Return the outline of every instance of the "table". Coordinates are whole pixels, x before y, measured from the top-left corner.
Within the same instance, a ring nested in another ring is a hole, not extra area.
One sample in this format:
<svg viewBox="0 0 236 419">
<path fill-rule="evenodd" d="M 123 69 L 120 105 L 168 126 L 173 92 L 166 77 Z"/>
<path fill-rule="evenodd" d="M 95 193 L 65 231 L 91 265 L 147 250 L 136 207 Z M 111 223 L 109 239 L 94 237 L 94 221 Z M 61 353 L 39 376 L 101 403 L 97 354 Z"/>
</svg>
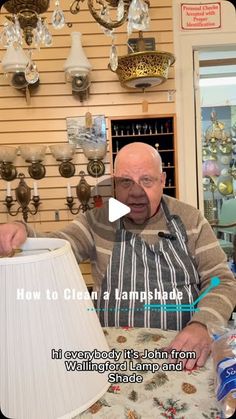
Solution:
<svg viewBox="0 0 236 419">
<path fill-rule="evenodd" d="M 210 357 L 204 367 L 195 369 L 191 371 L 163 371 L 162 368 L 154 373 L 150 371 L 135 371 L 136 375 L 140 375 L 144 378 L 142 383 L 125 383 L 111 384 L 108 390 L 101 399 L 94 404 L 87 410 L 72 419 L 95 419 L 99 418 L 108 419 L 156 419 L 160 418 L 179 419 L 198 419 L 203 418 L 220 419 L 220 412 L 217 407 L 214 391 L 214 381 L 212 360 Z M 165 331 L 158 329 L 128 328 L 103 328 L 104 332 L 110 347 L 122 352 L 124 355 L 124 350 L 132 348 L 139 352 L 142 355 L 147 348 L 146 354 L 151 355 L 155 349 L 160 354 L 160 349 L 168 345 L 177 333 L 176 331 Z M 142 360 L 139 358 L 132 360 L 132 365 L 142 362 L 162 365 L 167 361 L 156 359 Z M 129 371 L 125 374 L 134 374 L 134 371 Z"/>
</svg>

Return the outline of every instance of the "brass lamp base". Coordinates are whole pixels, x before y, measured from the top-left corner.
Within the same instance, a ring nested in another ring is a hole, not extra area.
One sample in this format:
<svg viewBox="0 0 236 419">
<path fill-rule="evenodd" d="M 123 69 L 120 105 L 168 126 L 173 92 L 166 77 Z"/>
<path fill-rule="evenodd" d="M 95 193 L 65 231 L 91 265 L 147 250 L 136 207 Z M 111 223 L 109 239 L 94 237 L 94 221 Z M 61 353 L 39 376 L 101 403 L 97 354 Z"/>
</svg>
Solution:
<svg viewBox="0 0 236 419">
<path fill-rule="evenodd" d="M 75 166 L 72 162 L 68 161 L 65 161 L 61 163 L 59 167 L 59 172 L 62 177 L 69 178 L 73 176 L 74 176 L 75 172 Z"/>
<path fill-rule="evenodd" d="M 87 170 L 90 176 L 95 177 L 101 177 L 105 172 L 105 167 L 104 163 L 100 160 L 92 160 L 88 163 L 87 168 Z"/>
<path fill-rule="evenodd" d="M 24 174 L 20 173 L 19 176 L 20 181 L 18 185 L 15 190 L 15 194 L 17 203 L 19 204 L 18 208 L 14 211 L 12 207 L 14 207 L 15 203 L 12 196 L 6 196 L 4 204 L 6 207 L 8 215 L 15 216 L 20 212 L 22 213 L 24 221 L 27 222 L 29 214 L 36 215 L 39 209 L 40 204 L 41 206 L 40 198 L 38 195 L 34 195 L 31 201 L 31 191 L 30 187 L 26 183 Z M 29 207 L 30 203 L 32 206 L 32 208 Z"/>
<path fill-rule="evenodd" d="M 42 179 L 45 175 L 46 174 L 46 170 L 44 166 L 39 162 L 35 162 L 30 166 L 28 168 L 28 172 L 31 177 L 32 178 L 38 180 Z"/>
<path fill-rule="evenodd" d="M 17 176 L 17 171 L 15 167 L 15 166 L 10 163 L 2 163 L 0 166 L 0 174 L 3 180 L 7 181 L 11 181 L 15 179 Z"/>
</svg>

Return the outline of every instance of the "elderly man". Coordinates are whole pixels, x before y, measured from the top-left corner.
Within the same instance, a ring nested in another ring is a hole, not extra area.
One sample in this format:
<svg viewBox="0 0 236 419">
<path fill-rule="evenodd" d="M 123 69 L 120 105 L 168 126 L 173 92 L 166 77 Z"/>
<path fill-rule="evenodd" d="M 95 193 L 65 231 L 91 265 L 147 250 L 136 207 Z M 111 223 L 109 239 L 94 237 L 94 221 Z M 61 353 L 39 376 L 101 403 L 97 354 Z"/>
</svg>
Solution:
<svg viewBox="0 0 236 419">
<path fill-rule="evenodd" d="M 115 180 L 116 198 L 131 208 L 128 216 L 114 223 L 108 221 L 107 206 L 80 215 L 62 231 L 51 233 L 50 237 L 69 239 L 78 262 L 90 258 L 96 287 L 101 292 L 97 303 L 101 324 L 108 326 L 153 327 L 180 331 L 169 347 L 171 349 L 196 352 L 196 359 L 186 361 L 186 367 L 191 368 L 195 365 L 202 366 L 208 357 L 211 343 L 206 326 L 207 322 L 224 322 L 228 320 L 236 302 L 236 283 L 233 276 L 227 266 L 225 255 L 219 246 L 218 242 L 207 221 L 198 210 L 173 198 L 163 195 L 165 180 L 160 156 L 154 148 L 144 143 L 132 143 L 122 148 L 117 155 L 115 166 Z M 0 226 L 0 254 L 8 254 L 28 237 L 36 234 L 22 223 L 17 222 Z M 193 304 L 200 294 L 210 285 L 211 278 L 216 276 L 220 278 L 220 285 L 212 290 L 202 298 L 198 305 L 199 311 L 176 311 L 144 309 L 144 304 Z M 131 294 L 138 296 L 143 298 L 131 298 Z"/>
</svg>

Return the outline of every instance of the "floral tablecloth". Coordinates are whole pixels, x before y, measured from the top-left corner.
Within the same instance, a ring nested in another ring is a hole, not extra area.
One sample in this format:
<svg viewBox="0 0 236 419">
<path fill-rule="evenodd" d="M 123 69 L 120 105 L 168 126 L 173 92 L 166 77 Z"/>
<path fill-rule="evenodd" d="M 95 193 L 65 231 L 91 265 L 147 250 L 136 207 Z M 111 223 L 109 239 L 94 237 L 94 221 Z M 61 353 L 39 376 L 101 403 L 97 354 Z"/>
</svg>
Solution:
<svg viewBox="0 0 236 419">
<path fill-rule="evenodd" d="M 123 383 L 111 384 L 108 390 L 101 399 L 100 399 L 87 410 L 73 419 L 95 419 L 99 418 L 108 419 L 156 419 L 160 418 L 179 419 L 198 419 L 203 418 L 210 419 L 220 419 L 220 413 L 217 407 L 214 391 L 214 382 L 212 360 L 209 359 L 204 367 L 195 369 L 188 371 L 184 370 L 180 371 L 163 371 L 162 367 L 157 371 L 153 373 L 150 371 L 136 371 L 136 374 L 142 375 L 143 379 L 142 383 Z M 103 328 L 110 348 L 114 348 L 119 351 L 133 348 L 141 354 L 141 358 L 132 360 L 133 363 L 148 362 L 141 359 L 145 349 L 152 352 L 156 349 L 159 353 L 176 335 L 176 331 L 165 331 L 158 329 L 124 328 Z M 148 363 L 158 363 L 162 366 L 166 361 L 158 359 L 149 359 Z M 133 374 L 133 371 L 127 370 L 125 374 Z"/>
</svg>

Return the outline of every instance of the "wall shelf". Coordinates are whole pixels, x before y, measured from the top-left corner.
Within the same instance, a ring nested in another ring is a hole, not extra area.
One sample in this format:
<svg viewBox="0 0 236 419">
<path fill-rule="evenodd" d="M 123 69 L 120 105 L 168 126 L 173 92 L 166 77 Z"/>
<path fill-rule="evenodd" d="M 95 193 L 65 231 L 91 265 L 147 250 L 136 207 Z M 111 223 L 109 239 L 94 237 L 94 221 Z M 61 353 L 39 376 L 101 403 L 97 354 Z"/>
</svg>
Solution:
<svg viewBox="0 0 236 419">
<path fill-rule="evenodd" d="M 109 119 L 109 137 L 110 151 L 111 171 L 113 174 L 113 167 L 116 154 L 124 145 L 134 142 L 144 142 L 152 146 L 158 150 L 162 158 L 163 165 L 163 169 L 166 173 L 166 186 L 164 190 L 166 194 L 174 197 L 178 197 L 177 168 L 176 137 L 175 133 L 176 131 L 175 114 L 171 114 L 169 115 L 161 115 L 133 117 L 115 117 Z"/>
</svg>

